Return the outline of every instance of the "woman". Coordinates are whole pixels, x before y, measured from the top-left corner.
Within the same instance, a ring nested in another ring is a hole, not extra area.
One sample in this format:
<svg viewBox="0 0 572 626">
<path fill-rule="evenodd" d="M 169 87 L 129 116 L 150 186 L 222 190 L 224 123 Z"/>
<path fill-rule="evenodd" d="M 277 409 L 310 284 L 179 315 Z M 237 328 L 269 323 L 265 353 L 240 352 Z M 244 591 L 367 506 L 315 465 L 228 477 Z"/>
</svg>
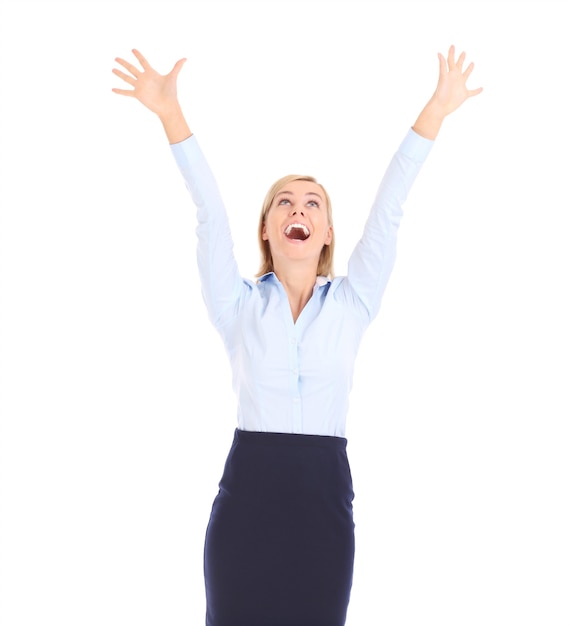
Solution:
<svg viewBox="0 0 572 626">
<path fill-rule="evenodd" d="M 393 158 L 382 181 L 361 238 L 349 260 L 347 276 L 333 278 L 332 265 L 334 238 L 330 200 L 324 188 L 309 176 L 287 176 L 272 185 L 263 204 L 258 231 L 262 262 L 256 283 L 241 277 L 236 265 L 227 216 L 214 178 L 185 120 L 177 98 L 176 79 L 186 59 L 179 60 L 168 75 L 159 75 L 138 51 L 132 50 L 142 69 L 122 59 L 115 59 L 127 72 L 112 70 L 133 89 L 113 89 L 114 93 L 134 97 L 159 116 L 197 210 L 198 259 L 203 295 L 212 322 L 221 334 L 230 359 L 238 405 L 238 423 L 207 528 L 204 559 L 208 626 L 342 626 L 345 622 L 352 581 L 354 555 L 353 486 L 346 454 L 345 423 L 355 358 L 361 337 L 377 313 L 395 258 L 396 237 L 405 198 L 447 115 L 483 89 L 467 90 L 466 83 L 473 69 L 472 62 L 463 72 L 464 52 L 455 61 L 455 49 L 450 47 L 447 60 L 440 53 L 438 86 Z"/>
</svg>

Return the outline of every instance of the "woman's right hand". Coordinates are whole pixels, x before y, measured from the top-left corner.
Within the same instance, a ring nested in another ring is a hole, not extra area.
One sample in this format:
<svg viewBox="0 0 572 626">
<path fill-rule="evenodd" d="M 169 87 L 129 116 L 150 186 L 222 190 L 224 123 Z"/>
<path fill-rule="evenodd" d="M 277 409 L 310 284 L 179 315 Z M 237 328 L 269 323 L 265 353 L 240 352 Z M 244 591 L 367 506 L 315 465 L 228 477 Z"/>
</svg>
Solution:
<svg viewBox="0 0 572 626">
<path fill-rule="evenodd" d="M 134 49 L 133 53 L 141 65 L 142 71 L 125 60 L 120 58 L 114 60 L 130 73 L 128 74 L 116 68 L 112 70 L 114 74 L 133 87 L 133 89 L 124 89 L 112 88 L 113 92 L 123 96 L 134 97 L 150 110 L 159 116 L 170 143 L 174 144 L 188 138 L 191 134 L 179 104 L 177 96 L 177 77 L 186 60 L 184 58 L 177 61 L 170 73 L 163 75 L 154 70 L 140 52 Z"/>
<path fill-rule="evenodd" d="M 139 51 L 134 49 L 133 53 L 141 65 L 142 71 L 122 58 L 118 58 L 114 60 L 129 72 L 128 74 L 116 68 L 111 71 L 117 76 L 133 87 L 133 89 L 122 89 L 112 88 L 113 93 L 136 98 L 145 106 L 160 117 L 168 114 L 174 109 L 178 107 L 177 92 L 177 77 L 186 59 L 179 59 L 169 74 L 162 75 L 152 68 L 146 59 Z"/>
</svg>

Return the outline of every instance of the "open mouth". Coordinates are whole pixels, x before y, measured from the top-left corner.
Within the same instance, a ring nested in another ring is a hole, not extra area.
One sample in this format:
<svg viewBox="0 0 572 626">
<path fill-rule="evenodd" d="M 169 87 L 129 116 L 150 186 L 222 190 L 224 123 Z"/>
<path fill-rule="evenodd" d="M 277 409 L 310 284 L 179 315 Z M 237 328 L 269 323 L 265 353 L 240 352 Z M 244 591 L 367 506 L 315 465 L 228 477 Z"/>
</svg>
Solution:
<svg viewBox="0 0 572 626">
<path fill-rule="evenodd" d="M 305 225 L 298 223 L 295 223 L 288 225 L 284 232 L 287 238 L 294 240 L 298 240 L 303 241 L 307 239 L 310 234 L 309 229 Z"/>
</svg>

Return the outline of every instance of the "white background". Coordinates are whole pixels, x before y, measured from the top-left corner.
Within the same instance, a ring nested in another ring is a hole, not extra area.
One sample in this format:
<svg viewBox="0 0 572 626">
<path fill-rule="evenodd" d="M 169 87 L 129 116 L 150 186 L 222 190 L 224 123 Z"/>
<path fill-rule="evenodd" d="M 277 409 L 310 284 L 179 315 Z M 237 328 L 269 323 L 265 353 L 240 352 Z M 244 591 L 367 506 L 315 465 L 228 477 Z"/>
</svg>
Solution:
<svg viewBox="0 0 572 626">
<path fill-rule="evenodd" d="M 386 165 L 437 83 L 437 53 L 456 43 L 477 64 L 468 84 L 485 90 L 448 118 L 406 204 L 395 268 L 378 318 L 366 335 L 357 365 L 347 431 L 354 482 L 357 552 L 348 626 L 572 625 L 572 368 L 570 88 L 572 49 L 566 2 L 276 2 L 72 2 L 5 0 L 0 4 L 1 506 L 1 626 L 198 625 L 204 623 L 202 552 L 205 527 L 235 425 L 235 407 L 225 352 L 204 311 L 195 263 L 194 211 L 157 119 L 138 102 L 112 94 L 114 58 L 139 48 L 159 71 L 168 72 L 179 57 L 187 57 L 178 90 L 190 124 L 214 170 L 229 211 L 240 269 L 251 278 L 258 266 L 256 224 L 262 199 L 271 182 L 287 173 L 310 173 L 324 183 L 333 200 L 337 238 L 336 271 L 342 275 Z"/>
</svg>

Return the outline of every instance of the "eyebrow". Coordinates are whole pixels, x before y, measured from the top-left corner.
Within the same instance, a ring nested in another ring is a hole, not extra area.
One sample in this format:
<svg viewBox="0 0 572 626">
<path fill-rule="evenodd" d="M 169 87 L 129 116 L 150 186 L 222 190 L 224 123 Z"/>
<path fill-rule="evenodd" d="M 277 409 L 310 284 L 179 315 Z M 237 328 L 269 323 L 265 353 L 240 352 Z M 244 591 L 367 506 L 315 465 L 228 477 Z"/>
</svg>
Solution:
<svg viewBox="0 0 572 626">
<path fill-rule="evenodd" d="M 314 192 L 309 192 L 305 194 L 304 197 L 311 196 L 315 196 L 319 198 L 321 200 L 323 200 L 321 196 L 318 194 Z M 287 191 L 282 191 L 277 194 L 276 197 L 277 197 L 283 194 L 294 195 L 293 192 L 289 191 L 285 190 Z"/>
</svg>

